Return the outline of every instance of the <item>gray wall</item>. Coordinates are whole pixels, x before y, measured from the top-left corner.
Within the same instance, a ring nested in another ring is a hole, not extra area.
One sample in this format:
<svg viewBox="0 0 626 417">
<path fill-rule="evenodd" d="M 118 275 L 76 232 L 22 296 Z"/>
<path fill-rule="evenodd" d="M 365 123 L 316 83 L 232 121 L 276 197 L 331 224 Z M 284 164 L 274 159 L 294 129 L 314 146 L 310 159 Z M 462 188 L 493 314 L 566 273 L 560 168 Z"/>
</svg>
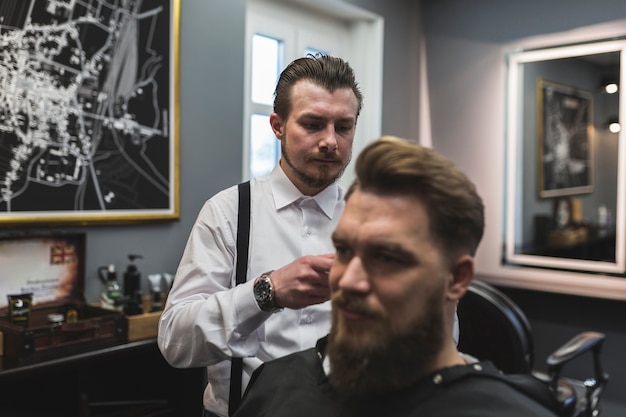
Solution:
<svg viewBox="0 0 626 417">
<path fill-rule="evenodd" d="M 503 51 L 504 47 L 521 39 L 572 30 L 580 27 L 604 23 L 626 18 L 626 2 L 614 0 L 575 1 L 569 0 L 530 0 L 526 1 L 506 0 L 422 0 L 422 13 L 426 41 L 433 136 L 433 146 L 459 163 L 476 183 L 486 202 L 488 230 L 486 234 L 495 234 L 502 219 L 501 206 L 503 186 L 505 69 Z M 603 401 L 606 406 L 603 417 L 620 417 L 626 414 L 626 398 L 622 395 L 626 382 L 626 363 L 623 352 L 626 341 L 626 302 L 514 289 L 503 288 L 524 310 L 530 318 L 535 336 L 538 368 L 545 368 L 544 361 L 548 353 L 581 330 L 604 331 L 607 335 L 603 356 L 605 367 L 612 377 Z M 482 246 L 480 257 L 496 264 L 500 258 L 502 237 L 495 235 L 493 246 Z M 578 373 L 581 367 L 576 366 L 571 371 Z"/>
<path fill-rule="evenodd" d="M 344 0 L 345 3 L 349 3 L 378 14 L 384 18 L 384 53 L 383 76 L 382 125 L 382 134 L 388 134 L 410 138 L 417 138 L 419 130 L 419 53 L 420 31 L 419 18 L 420 14 L 419 1 L 411 0 Z M 367 106 L 367 97 L 364 97 L 364 105 Z"/>
</svg>

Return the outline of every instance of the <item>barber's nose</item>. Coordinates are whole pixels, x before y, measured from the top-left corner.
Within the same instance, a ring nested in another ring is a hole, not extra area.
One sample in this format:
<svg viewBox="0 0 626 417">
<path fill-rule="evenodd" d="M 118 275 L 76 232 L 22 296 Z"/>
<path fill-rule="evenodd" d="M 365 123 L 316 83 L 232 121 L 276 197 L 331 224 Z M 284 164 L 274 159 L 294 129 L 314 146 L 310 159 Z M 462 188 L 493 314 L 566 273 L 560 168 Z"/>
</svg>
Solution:
<svg viewBox="0 0 626 417">
<path fill-rule="evenodd" d="M 335 125 L 329 124 L 326 129 L 322 132 L 322 136 L 320 139 L 319 145 L 320 149 L 327 151 L 335 151 L 337 148 L 337 139 L 335 129 Z"/>
</svg>

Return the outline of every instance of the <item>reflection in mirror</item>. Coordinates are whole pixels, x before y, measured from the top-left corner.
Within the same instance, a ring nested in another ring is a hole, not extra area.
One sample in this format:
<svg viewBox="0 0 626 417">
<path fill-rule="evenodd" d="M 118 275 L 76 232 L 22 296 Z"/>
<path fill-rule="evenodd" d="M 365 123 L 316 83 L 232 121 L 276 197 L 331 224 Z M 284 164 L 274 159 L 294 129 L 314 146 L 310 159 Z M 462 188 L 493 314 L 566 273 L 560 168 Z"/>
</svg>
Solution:
<svg viewBox="0 0 626 417">
<path fill-rule="evenodd" d="M 509 264 L 605 273 L 620 275 L 624 273 L 624 200 L 626 159 L 625 146 L 618 146 L 624 137 L 624 128 L 620 132 L 619 123 L 624 121 L 623 62 L 626 48 L 624 39 L 512 52 L 508 55 L 507 118 L 507 157 L 505 263 Z"/>
</svg>

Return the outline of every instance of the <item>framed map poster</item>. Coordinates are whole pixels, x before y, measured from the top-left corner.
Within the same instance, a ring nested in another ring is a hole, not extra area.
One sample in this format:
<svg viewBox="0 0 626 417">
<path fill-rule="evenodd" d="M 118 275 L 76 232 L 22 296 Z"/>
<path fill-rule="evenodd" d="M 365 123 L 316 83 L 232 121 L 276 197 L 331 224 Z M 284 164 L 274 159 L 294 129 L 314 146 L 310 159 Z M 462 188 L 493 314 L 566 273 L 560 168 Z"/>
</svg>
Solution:
<svg viewBox="0 0 626 417">
<path fill-rule="evenodd" d="M 61 0 L 0 0 L 0 226 L 17 226 L 25 224 L 73 224 L 122 223 L 179 218 L 179 141 L 178 88 L 180 0 L 121 1 L 99 0 L 80 2 Z"/>
</svg>

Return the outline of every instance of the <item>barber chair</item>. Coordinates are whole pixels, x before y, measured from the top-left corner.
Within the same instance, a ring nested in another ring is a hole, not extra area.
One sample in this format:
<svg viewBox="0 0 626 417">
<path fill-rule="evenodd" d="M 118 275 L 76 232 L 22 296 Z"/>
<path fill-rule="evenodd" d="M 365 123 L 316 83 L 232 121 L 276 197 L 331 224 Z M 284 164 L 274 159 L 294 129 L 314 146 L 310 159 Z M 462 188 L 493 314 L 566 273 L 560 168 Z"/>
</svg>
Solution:
<svg viewBox="0 0 626 417">
<path fill-rule="evenodd" d="M 608 374 L 603 372 L 600 359 L 601 347 L 606 335 L 596 332 L 584 332 L 579 334 L 553 352 L 546 360 L 547 372 L 541 372 L 534 369 L 534 344 L 531 326 L 523 312 L 511 299 L 491 285 L 475 279 L 459 303 L 457 309 L 460 328 L 458 349 L 480 360 L 489 360 L 504 373 L 521 374 L 530 374 L 548 385 L 558 401 L 561 417 L 594 417 L 600 414 L 600 397 L 609 378 Z M 564 377 L 562 371 L 566 364 L 584 354 L 588 354 L 593 360 L 594 376 L 583 380 Z"/>
</svg>

